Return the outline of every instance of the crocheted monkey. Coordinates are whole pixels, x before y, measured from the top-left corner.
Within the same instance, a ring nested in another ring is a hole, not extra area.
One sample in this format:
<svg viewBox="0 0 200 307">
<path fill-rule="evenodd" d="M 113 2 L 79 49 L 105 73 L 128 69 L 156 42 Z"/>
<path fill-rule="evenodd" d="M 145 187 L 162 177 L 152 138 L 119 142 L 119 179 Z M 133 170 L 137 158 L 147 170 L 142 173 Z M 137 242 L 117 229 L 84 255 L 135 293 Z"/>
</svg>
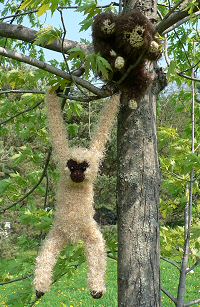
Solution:
<svg viewBox="0 0 200 307">
<path fill-rule="evenodd" d="M 92 29 L 93 44 L 95 52 L 100 53 L 100 55 L 107 59 L 111 66 L 114 73 L 109 75 L 109 81 L 117 82 L 118 86 L 121 90 L 126 90 L 131 91 L 131 97 L 139 101 L 144 94 L 151 82 L 152 78 L 145 68 L 145 60 L 154 61 L 161 57 L 161 47 L 160 42 L 156 36 L 156 32 L 151 22 L 139 10 L 135 9 L 128 13 L 121 14 L 117 16 L 111 13 L 106 13 L 100 14 L 95 18 Z M 121 78 L 125 75 L 128 69 L 129 72 L 125 79 L 121 82 Z"/>
<path fill-rule="evenodd" d="M 90 148 L 74 147 L 70 148 L 68 143 L 65 126 L 62 117 L 60 103 L 59 99 L 56 95 L 49 92 L 46 97 L 48 109 L 48 118 L 50 134 L 55 156 L 60 172 L 60 180 L 58 184 L 57 195 L 57 203 L 54 222 L 52 227 L 44 242 L 42 247 L 36 260 L 36 266 L 34 283 L 36 290 L 36 295 L 39 297 L 49 290 L 52 282 L 52 272 L 60 252 L 68 243 L 74 243 L 80 240 L 84 241 L 86 249 L 86 255 L 89 267 L 88 282 L 92 297 L 97 299 L 103 295 L 106 289 L 105 284 L 106 256 L 105 243 L 98 226 L 93 217 L 94 213 L 93 204 L 93 186 L 98 172 L 99 164 L 103 156 L 108 138 L 120 105 L 120 98 L 118 94 L 111 97 L 110 102 L 106 104 L 101 113 L 99 123 L 93 136 L 91 141 Z"/>
</svg>

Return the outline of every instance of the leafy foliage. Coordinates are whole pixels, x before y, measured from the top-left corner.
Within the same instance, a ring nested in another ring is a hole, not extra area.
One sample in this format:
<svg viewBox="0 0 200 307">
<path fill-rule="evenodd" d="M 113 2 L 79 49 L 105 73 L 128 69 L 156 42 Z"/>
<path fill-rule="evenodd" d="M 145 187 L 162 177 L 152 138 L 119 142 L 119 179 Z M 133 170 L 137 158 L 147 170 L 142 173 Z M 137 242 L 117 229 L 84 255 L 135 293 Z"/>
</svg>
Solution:
<svg viewBox="0 0 200 307">
<path fill-rule="evenodd" d="M 191 245 L 190 250 L 191 264 L 199 260 L 200 236 L 199 216 L 200 212 L 199 184 L 200 170 L 200 157 L 199 153 L 200 129 L 196 124 L 195 135 L 195 153 L 191 153 L 191 80 L 184 79 L 176 73 L 182 72 L 191 77 L 192 67 L 198 70 L 198 60 L 200 56 L 200 50 L 196 47 L 199 38 L 197 17 L 193 16 L 185 25 L 181 26 L 168 35 L 168 55 L 171 62 L 168 71 L 168 78 L 171 85 L 160 99 L 158 105 L 158 128 L 160 163 L 162 171 L 161 204 L 161 245 L 162 255 L 180 261 L 183 253 L 184 237 L 184 209 L 188 199 L 188 193 L 186 187 L 190 180 L 191 169 L 195 171 L 195 180 L 193 192 L 193 223 L 191 231 Z M 1 125 L 0 134 L 0 207 L 4 208 L 17 201 L 38 183 L 44 168 L 46 153 L 49 144 L 43 95 L 8 93 L 0 96 Z M 50 161 L 47 174 L 34 192 L 21 202 L 1 216 L 1 227 L 7 221 L 11 222 L 12 228 L 8 237 L 0 237 L 0 244 L 2 248 L 0 256 L 3 262 L 1 269 L 1 281 L 10 281 L 33 273 L 36 254 L 41 241 L 51 226 L 55 202 L 54 188 L 58 177 L 54 162 Z M 27 17 L 16 16 L 14 20 L 16 24 L 23 24 L 24 19 L 32 27 L 40 30 L 34 44 L 27 44 L 23 42 L 1 38 L 0 46 L 13 50 L 17 50 L 34 58 L 44 60 L 44 52 L 35 45 L 51 44 L 56 40 L 61 40 L 64 31 L 52 26 L 46 27 L 43 16 L 50 11 L 53 17 L 59 7 L 72 5 L 71 0 L 35 0 L 25 0 L 21 5 L 21 1 L 10 1 L 5 3 L 1 11 L 2 17 L 7 15 L 16 13 L 19 7 L 21 11 L 37 10 L 37 14 L 30 13 Z M 34 89 L 43 90 L 49 85 L 63 89 L 70 86 L 70 94 L 85 97 L 86 92 L 67 81 L 57 77 L 53 77 L 41 70 L 29 69 L 24 65 L 1 57 L 0 88 L 4 90 L 12 90 L 19 89 L 30 90 Z M 79 101 L 67 101 L 63 116 L 68 124 L 68 130 L 72 144 L 87 145 L 89 141 L 89 132 L 91 124 L 95 123 L 97 114 L 101 107 L 101 102 L 82 105 Z M 106 79 L 111 72 L 111 68 L 108 62 L 98 54 L 86 54 L 81 48 L 72 48 L 67 55 L 67 66 L 65 61 L 58 58 L 49 61 L 51 65 L 65 70 L 68 65 L 71 71 L 84 66 L 85 72 L 82 77 L 96 82 L 95 75 L 101 75 Z M 116 160 L 116 134 L 113 132 L 112 141 L 108 148 L 108 154 L 102 166 L 96 189 L 96 208 L 104 207 L 115 210 Z M 75 272 L 81 272 L 81 266 L 85 261 L 82 243 L 75 246 L 69 246 L 61 255 L 55 271 L 55 288 L 61 288 L 64 278 L 72 278 Z M 76 0 L 75 5 L 79 6 L 76 12 L 81 13 L 83 19 L 80 23 L 80 32 L 86 31 L 91 25 L 96 14 L 115 9 L 112 5 L 105 8 L 99 7 L 95 0 Z M 19 283 L 23 285 L 17 292 L 9 296 L 7 304 L 11 306 L 17 305 L 24 306 L 30 303 L 35 297 L 31 287 L 32 279 L 30 277 Z M 104 233 L 110 258 L 116 258 L 117 246 L 117 237 L 115 227 L 104 227 Z M 197 90 L 195 110 L 196 123 L 200 122 L 199 90 Z M 159 6 L 160 13 L 164 15 L 168 13 L 168 3 L 163 2 Z M 188 2 L 189 14 L 193 13 L 197 0 Z M 112 306 L 115 293 L 106 306 Z M 170 1 L 172 6 L 179 1 Z M 70 290 L 71 294 L 72 279 L 70 279 Z M 81 39 L 81 43 L 91 43 Z M 81 135 L 81 141 L 77 139 Z"/>
<path fill-rule="evenodd" d="M 74 60 L 78 59 L 80 61 L 84 64 L 85 72 L 86 77 L 90 77 L 89 76 L 92 68 L 92 72 L 95 74 L 100 74 L 104 77 L 102 78 L 108 79 L 108 75 L 112 70 L 111 66 L 110 65 L 107 60 L 102 57 L 98 54 L 93 53 L 88 55 L 86 55 L 82 49 L 78 48 L 73 48 L 69 50 L 69 55 L 68 59 L 70 60 Z"/>
<path fill-rule="evenodd" d="M 61 0 L 63 1 L 57 0 L 51 0 L 53 1 L 45 0 L 25 0 L 20 7 L 21 10 L 28 9 L 26 8 L 33 9 L 38 9 L 38 16 L 41 16 L 49 10 L 51 10 L 52 13 L 54 13 L 57 8 L 59 4 L 62 5 L 70 5 L 71 1 L 69 0 Z"/>
<path fill-rule="evenodd" d="M 62 31 L 55 28 L 51 26 L 49 26 L 47 27 L 42 29 L 37 33 L 37 37 L 35 41 L 34 42 L 35 45 L 40 45 L 42 46 L 46 44 L 50 44 L 54 42 L 56 40 L 60 40 L 62 36 Z"/>
</svg>

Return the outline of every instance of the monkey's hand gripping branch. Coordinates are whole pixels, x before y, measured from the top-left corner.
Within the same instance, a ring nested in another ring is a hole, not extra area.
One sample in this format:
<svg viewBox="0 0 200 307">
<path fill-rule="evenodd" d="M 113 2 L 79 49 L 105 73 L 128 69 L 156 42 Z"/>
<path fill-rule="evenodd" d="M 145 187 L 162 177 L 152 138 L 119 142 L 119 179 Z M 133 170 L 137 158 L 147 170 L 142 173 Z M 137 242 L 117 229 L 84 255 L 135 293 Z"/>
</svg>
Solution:
<svg viewBox="0 0 200 307">
<path fill-rule="evenodd" d="M 67 134 L 62 115 L 61 109 L 61 105 L 60 100 L 55 93 L 50 93 L 50 91 L 49 90 L 46 97 L 47 109 L 48 125 L 54 152 L 58 163 L 61 168 L 66 165 L 62 165 L 66 160 L 69 151 L 68 148 L 68 143 Z"/>
<path fill-rule="evenodd" d="M 102 156 L 105 149 L 105 146 L 109 138 L 112 127 L 119 110 L 120 102 L 120 94 L 114 94 L 110 99 L 109 103 L 105 104 L 105 105 L 101 112 L 99 122 L 95 131 L 94 132 L 91 142 L 91 149 L 92 149 L 99 152 Z"/>
</svg>

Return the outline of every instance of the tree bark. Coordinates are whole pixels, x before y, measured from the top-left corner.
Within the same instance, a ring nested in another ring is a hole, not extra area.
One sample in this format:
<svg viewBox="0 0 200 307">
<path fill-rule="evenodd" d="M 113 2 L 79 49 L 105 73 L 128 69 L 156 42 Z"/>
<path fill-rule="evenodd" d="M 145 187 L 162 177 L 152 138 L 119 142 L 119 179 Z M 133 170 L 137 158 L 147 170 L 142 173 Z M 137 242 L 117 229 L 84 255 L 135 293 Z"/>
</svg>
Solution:
<svg viewBox="0 0 200 307">
<path fill-rule="evenodd" d="M 0 37 L 15 39 L 20 40 L 23 42 L 27 42 L 33 44 L 37 38 L 39 31 L 37 31 L 21 25 L 16 25 L 4 23 L 0 23 Z M 62 41 L 60 40 L 55 40 L 55 41 L 49 44 L 39 45 L 39 44 L 37 45 L 53 51 L 68 53 L 69 50 L 76 47 L 81 49 L 85 51 L 86 53 L 93 52 L 93 47 L 73 41 L 69 40 L 64 40 L 63 47 L 62 45 Z"/>
<path fill-rule="evenodd" d="M 157 307 L 161 306 L 160 299 L 160 258 L 159 235 L 159 198 L 160 174 L 158 160 L 155 111 L 156 99 L 150 91 L 139 104 L 137 108 L 129 102 L 126 92 L 122 94 L 121 102 L 122 106 L 120 111 L 118 123 L 118 185 L 117 189 L 118 217 L 118 240 L 119 244 L 118 259 L 118 307 Z M 142 1 L 146 8 L 148 3 L 150 8 L 154 8 L 156 4 L 152 1 Z"/>
</svg>

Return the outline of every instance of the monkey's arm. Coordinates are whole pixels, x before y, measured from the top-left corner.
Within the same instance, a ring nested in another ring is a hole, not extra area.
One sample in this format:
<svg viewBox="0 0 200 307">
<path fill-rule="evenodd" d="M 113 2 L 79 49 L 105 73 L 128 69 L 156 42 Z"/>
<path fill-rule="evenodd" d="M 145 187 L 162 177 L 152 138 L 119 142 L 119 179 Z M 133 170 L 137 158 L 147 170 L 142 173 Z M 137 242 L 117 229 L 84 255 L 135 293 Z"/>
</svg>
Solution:
<svg viewBox="0 0 200 307">
<path fill-rule="evenodd" d="M 118 113 L 120 104 L 120 96 L 121 95 L 118 94 L 114 95 L 110 98 L 110 102 L 106 104 L 101 112 L 99 122 L 95 131 L 94 132 L 91 142 L 91 149 L 97 150 L 98 152 L 103 153 L 106 143 L 109 138 L 112 127 L 114 123 L 114 121 Z"/>
<path fill-rule="evenodd" d="M 52 93 L 48 92 L 46 96 L 47 110 L 48 123 L 51 140 L 52 144 L 56 157 L 56 159 L 59 164 L 60 165 L 65 166 L 67 154 L 68 154 L 68 146 L 67 135 L 62 115 L 61 110 L 61 105 L 60 100 L 55 93 Z"/>
</svg>

